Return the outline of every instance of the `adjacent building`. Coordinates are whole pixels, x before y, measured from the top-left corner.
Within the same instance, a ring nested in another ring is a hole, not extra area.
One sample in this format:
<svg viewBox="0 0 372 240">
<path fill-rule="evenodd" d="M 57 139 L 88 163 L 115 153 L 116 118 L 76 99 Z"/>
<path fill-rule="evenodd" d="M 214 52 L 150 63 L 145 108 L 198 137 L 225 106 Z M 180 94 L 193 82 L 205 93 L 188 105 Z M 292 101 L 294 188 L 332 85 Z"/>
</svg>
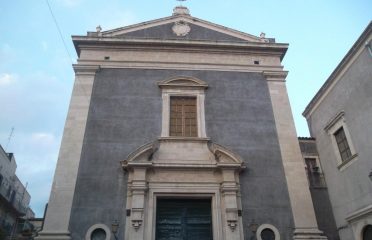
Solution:
<svg viewBox="0 0 372 240">
<path fill-rule="evenodd" d="M 323 170 L 322 170 L 316 145 L 316 142 L 314 138 L 304 137 L 299 137 L 299 142 L 308 181 L 308 185 L 310 190 L 317 221 L 319 228 L 329 240 L 340 240 L 337 228 L 335 222 L 331 205 L 329 197 L 328 190 L 325 180 Z"/>
<path fill-rule="evenodd" d="M 100 27 L 84 36 L 72 36 L 78 56 L 77 64 L 73 65 L 76 76 L 44 226 L 37 239 L 122 239 L 138 240 L 193 239 L 237 240 L 250 239 L 272 240 L 287 239 L 318 240 L 326 238 L 318 228 L 285 84 L 287 73 L 281 63 L 289 46 L 262 35 L 258 37 L 193 17 L 185 6 L 175 8 L 172 16 L 103 32 Z"/>
<path fill-rule="evenodd" d="M 14 154 L 5 152 L 5 151 L 0 144 L 0 224 L 1 234 L 8 236 L 15 236 L 17 227 L 17 223 L 20 217 L 26 219 L 35 217 L 32 210 L 29 206 L 31 197 L 26 188 L 21 182 L 16 175 L 16 171 L 17 165 L 15 159 Z"/>
<path fill-rule="evenodd" d="M 331 203 L 337 227 L 341 240 L 368 240 L 372 239 L 372 138 L 372 24 L 371 22 L 327 80 L 306 108 L 303 114 L 307 120 L 311 136 L 315 138 L 321 165 L 327 184 Z"/>
</svg>

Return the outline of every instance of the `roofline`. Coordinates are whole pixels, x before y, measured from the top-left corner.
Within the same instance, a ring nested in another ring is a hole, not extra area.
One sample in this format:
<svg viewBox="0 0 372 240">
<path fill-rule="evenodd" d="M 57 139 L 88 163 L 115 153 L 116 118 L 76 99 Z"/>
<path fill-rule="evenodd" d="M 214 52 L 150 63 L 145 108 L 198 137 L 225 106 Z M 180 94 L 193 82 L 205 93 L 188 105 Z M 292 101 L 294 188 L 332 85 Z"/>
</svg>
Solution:
<svg viewBox="0 0 372 240">
<path fill-rule="evenodd" d="M 77 53 L 80 57 L 80 44 L 95 45 L 111 45 L 115 46 L 116 45 L 127 46 L 127 47 L 135 45 L 140 46 L 148 46 L 155 47 L 159 46 L 164 47 L 164 46 L 177 47 L 206 47 L 224 49 L 240 49 L 244 50 L 251 49 L 264 49 L 273 51 L 277 51 L 280 55 L 280 59 L 283 59 L 287 51 L 289 44 L 285 43 L 254 42 L 246 42 L 216 41 L 194 40 L 172 40 L 150 39 L 125 39 L 113 37 L 103 37 L 81 36 L 71 36 Z"/>
<path fill-rule="evenodd" d="M 102 35 L 105 35 L 110 34 L 115 32 L 129 29 L 134 28 L 134 29 L 142 26 L 159 23 L 173 19 L 177 18 L 181 18 L 188 19 L 194 22 L 198 22 L 213 26 L 217 28 L 219 28 L 232 32 L 236 34 L 242 35 L 242 37 L 246 37 L 256 39 L 254 40 L 260 41 L 260 37 L 250 34 L 234 29 L 218 24 L 189 15 L 181 14 L 183 15 L 173 15 L 148 21 L 143 22 L 130 25 L 113 29 L 105 31 L 102 31 Z"/>
<path fill-rule="evenodd" d="M 365 46 L 365 41 L 368 40 L 369 35 L 372 33 L 372 21 L 370 21 L 366 28 L 341 61 L 322 86 L 315 95 L 307 106 L 302 114 L 305 118 L 308 118 L 309 114 L 313 111 L 316 105 L 326 93 L 326 91 L 332 87 L 332 85 L 337 79 L 344 68 L 348 63 L 354 56 L 358 51 L 360 48 Z"/>
</svg>

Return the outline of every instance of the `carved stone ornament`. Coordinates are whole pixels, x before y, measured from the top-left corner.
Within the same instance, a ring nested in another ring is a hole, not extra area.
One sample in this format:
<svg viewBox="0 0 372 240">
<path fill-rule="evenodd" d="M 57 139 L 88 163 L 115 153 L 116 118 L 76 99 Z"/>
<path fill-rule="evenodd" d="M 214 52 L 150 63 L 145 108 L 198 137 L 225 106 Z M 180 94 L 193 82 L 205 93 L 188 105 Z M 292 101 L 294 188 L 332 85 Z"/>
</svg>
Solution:
<svg viewBox="0 0 372 240">
<path fill-rule="evenodd" d="M 176 34 L 178 36 L 185 36 L 189 33 L 191 29 L 189 25 L 186 22 L 182 21 L 178 21 L 177 23 L 176 21 L 172 28 L 174 34 Z"/>
</svg>

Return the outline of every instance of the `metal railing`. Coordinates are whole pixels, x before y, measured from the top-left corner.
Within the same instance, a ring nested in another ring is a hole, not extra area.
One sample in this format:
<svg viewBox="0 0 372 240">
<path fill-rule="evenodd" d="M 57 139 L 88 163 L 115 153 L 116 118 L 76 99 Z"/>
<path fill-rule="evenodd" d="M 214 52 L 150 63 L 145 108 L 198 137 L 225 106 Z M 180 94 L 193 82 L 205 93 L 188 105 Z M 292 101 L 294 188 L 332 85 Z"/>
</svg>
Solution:
<svg viewBox="0 0 372 240">
<path fill-rule="evenodd" d="M 25 206 L 19 198 L 19 197 L 16 196 L 21 194 L 17 192 L 16 191 L 13 195 L 14 190 L 13 188 L 10 192 L 9 189 L 9 187 L 5 187 L 2 183 L 0 186 L 0 195 L 14 208 L 22 215 L 26 214 L 28 206 Z"/>
<path fill-rule="evenodd" d="M 309 187 L 320 188 L 327 188 L 324 176 L 324 174 L 318 171 L 311 171 L 307 170 L 307 174 L 309 183 Z"/>
</svg>

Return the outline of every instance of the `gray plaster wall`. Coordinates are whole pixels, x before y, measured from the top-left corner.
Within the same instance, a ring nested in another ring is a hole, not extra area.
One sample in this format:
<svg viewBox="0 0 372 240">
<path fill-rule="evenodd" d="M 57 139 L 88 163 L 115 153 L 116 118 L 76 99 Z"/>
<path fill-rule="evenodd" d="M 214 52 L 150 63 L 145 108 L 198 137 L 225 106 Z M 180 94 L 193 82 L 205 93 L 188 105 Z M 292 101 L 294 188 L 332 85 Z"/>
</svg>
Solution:
<svg viewBox="0 0 372 240">
<path fill-rule="evenodd" d="M 242 213 L 245 239 L 252 239 L 253 235 L 248 226 L 253 222 L 258 224 L 269 223 L 277 227 L 281 234 L 281 239 L 291 239 L 293 228 L 293 221 L 286 183 L 267 83 L 261 73 L 248 73 L 213 71 L 144 70 L 140 69 L 103 69 L 96 75 L 92 96 L 91 106 L 87 124 L 82 156 L 77 181 L 70 223 L 70 230 L 74 239 L 82 239 L 89 227 L 97 223 L 103 223 L 109 226 L 114 219 L 121 220 L 118 238 L 123 240 L 123 228 L 125 224 L 126 176 L 120 168 L 119 161 L 125 159 L 127 155 L 143 144 L 153 141 L 160 136 L 161 130 L 162 98 L 157 82 L 172 77 L 182 75 L 195 77 L 207 82 L 210 87 L 206 90 L 205 111 L 207 136 L 213 141 L 230 149 L 241 156 L 246 163 L 247 169 L 241 173 Z"/>
<path fill-rule="evenodd" d="M 328 240 L 339 240 L 340 238 L 337 229 L 329 197 L 328 190 L 324 181 L 324 174 L 321 172 L 318 174 L 310 172 L 308 168 L 307 171 L 308 171 L 307 175 L 309 179 L 309 187 L 316 217 L 317 223 L 320 230 L 327 236 Z M 319 158 L 315 139 L 303 139 L 299 138 L 299 142 L 301 151 L 304 158 L 310 156 Z M 315 183 L 321 183 L 319 184 L 313 184 Z"/>
<path fill-rule="evenodd" d="M 174 22 L 162 25 L 153 27 L 131 32 L 124 34 L 118 37 L 125 38 L 133 38 L 156 39 L 165 39 L 170 40 L 168 39 L 180 40 L 178 39 L 185 40 L 198 40 L 219 41 L 225 41 L 244 42 L 244 40 L 225 34 L 209 29 L 193 24 L 188 23 L 191 29 L 189 33 L 185 36 L 178 36 L 172 32 L 172 27 L 174 26 Z"/>
<path fill-rule="evenodd" d="M 348 240 L 353 239 L 351 228 L 346 225 L 345 217 L 357 210 L 372 204 L 372 186 L 371 181 L 367 178 L 369 173 L 372 168 L 372 163 L 371 159 L 372 153 L 372 136 L 371 132 L 372 120 L 372 58 L 369 54 L 365 47 L 362 53 L 345 73 L 307 120 L 310 129 L 311 135 L 317 139 L 317 146 L 323 170 L 324 171 L 337 226 L 340 230 L 340 236 L 342 240 Z M 332 136 L 327 134 L 324 128 L 329 121 L 340 111 L 344 111 L 345 123 L 350 133 L 352 142 L 358 155 L 357 160 L 348 167 L 342 171 L 337 168 L 338 164 L 336 157 L 337 153 L 334 148 L 331 141 Z"/>
</svg>

